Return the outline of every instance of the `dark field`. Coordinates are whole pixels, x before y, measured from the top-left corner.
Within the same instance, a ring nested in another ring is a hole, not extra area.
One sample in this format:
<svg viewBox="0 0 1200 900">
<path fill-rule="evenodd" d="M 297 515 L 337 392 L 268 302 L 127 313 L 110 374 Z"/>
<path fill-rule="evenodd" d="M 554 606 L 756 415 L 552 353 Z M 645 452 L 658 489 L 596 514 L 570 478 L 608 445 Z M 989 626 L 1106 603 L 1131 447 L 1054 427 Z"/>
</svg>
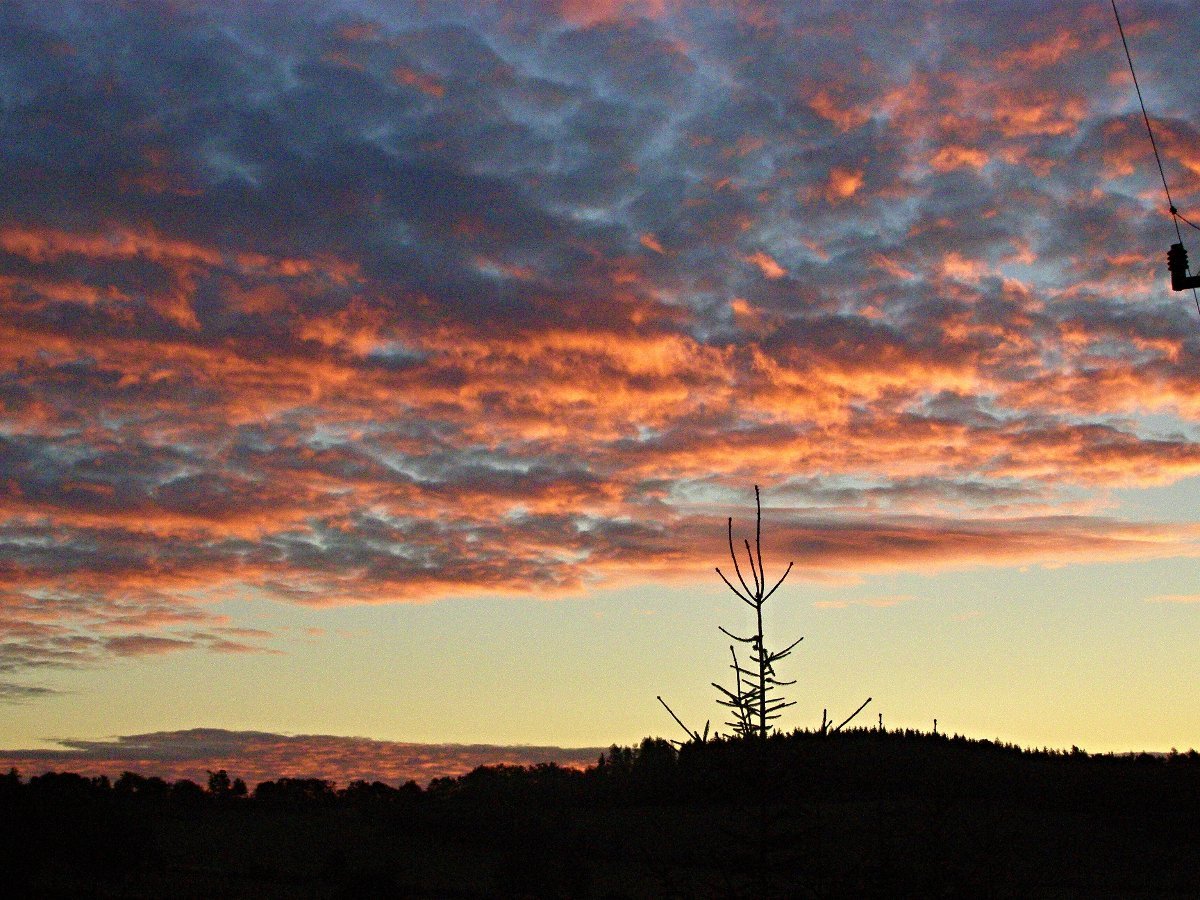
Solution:
<svg viewBox="0 0 1200 900">
<path fill-rule="evenodd" d="M 717 741 L 676 750 L 661 740 L 609 751 L 602 764 L 582 772 L 555 767 L 479 769 L 461 778 L 436 780 L 426 789 L 357 783 L 341 789 L 316 779 L 281 779 L 239 796 L 230 782 L 216 777 L 211 788 L 127 776 L 114 783 L 68 775 L 0 779 L 3 879 L 16 895 L 39 897 L 766 897 L 959 896 L 982 897 L 1194 897 L 1200 895 L 1200 854 L 1194 852 L 1200 819 L 1200 756 L 1128 757 L 1024 751 L 1012 746 L 925 734 L 858 730 L 830 736 L 804 732 L 774 737 L 764 746 L 752 741 Z"/>
</svg>

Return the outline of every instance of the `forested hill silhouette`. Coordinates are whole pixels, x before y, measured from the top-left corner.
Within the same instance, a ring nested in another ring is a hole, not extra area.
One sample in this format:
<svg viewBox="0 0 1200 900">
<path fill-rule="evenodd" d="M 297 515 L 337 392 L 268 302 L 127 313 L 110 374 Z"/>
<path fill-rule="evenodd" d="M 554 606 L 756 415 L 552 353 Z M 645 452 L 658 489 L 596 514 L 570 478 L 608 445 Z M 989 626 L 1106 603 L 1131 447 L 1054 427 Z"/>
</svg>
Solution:
<svg viewBox="0 0 1200 900">
<path fill-rule="evenodd" d="M 225 772 L 212 773 L 207 787 L 128 774 L 114 781 L 64 774 L 0 777 L 0 861 L 9 884 L 33 896 L 475 897 L 494 896 L 630 897 L 647 896 L 1196 896 L 1200 870 L 1192 843 L 1200 817 L 1200 755 L 1120 756 L 1026 749 L 995 742 L 916 732 L 857 729 L 835 734 L 800 731 L 762 739 L 724 738 L 675 746 L 649 738 L 636 747 L 613 747 L 586 771 L 548 765 L 482 767 L 460 777 L 435 779 L 427 786 L 355 782 L 343 787 L 319 778 L 282 778 L 245 789 Z"/>
</svg>

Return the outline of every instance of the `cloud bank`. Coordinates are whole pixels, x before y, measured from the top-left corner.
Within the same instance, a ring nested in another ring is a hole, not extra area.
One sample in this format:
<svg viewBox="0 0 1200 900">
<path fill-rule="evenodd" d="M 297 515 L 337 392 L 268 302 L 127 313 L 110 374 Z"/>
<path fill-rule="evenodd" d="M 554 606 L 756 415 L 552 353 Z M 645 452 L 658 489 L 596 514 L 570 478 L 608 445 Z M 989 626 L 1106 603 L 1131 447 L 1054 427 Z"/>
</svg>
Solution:
<svg viewBox="0 0 1200 900">
<path fill-rule="evenodd" d="M 113 778 L 126 771 L 173 780 L 188 778 L 203 784 L 209 771 L 226 769 L 232 777 L 242 777 L 249 786 L 283 777 L 312 777 L 333 780 L 343 786 L 358 779 L 400 784 L 412 779 L 425 786 L 432 778 L 462 775 L 481 765 L 535 765 L 548 762 L 580 769 L 595 764 L 604 748 L 576 748 L 408 743 L 325 735 L 283 735 L 263 732 L 197 728 L 186 730 L 129 735 L 103 741 L 61 740 L 62 750 L 11 750 L 0 752 L 0 769 L 16 768 L 26 777 L 50 771 L 69 771 L 92 776 L 103 774 Z"/>
<path fill-rule="evenodd" d="M 833 7 L 746 2 L 278 3 L 75 3 L 55 0 L 0 8 L 0 388 L 0 674 L 180 652 L 277 653 L 272 636 L 213 615 L 207 604 L 236 595 L 311 604 L 418 601 L 483 593 L 559 593 L 708 571 L 729 513 L 746 514 L 754 482 L 766 487 L 772 545 L 807 573 L 1195 555 L 1195 527 L 1116 517 L 1109 488 L 1168 484 L 1200 472 L 1200 337 L 1193 310 L 1163 287 L 1168 231 L 1114 27 L 1097 3 L 851 3 Z M 1130 13 L 1129 36 L 1151 83 L 1168 177 L 1185 212 L 1197 199 L 1197 80 L 1178 67 L 1198 41 L 1191 8 L 1160 2 Z"/>
</svg>

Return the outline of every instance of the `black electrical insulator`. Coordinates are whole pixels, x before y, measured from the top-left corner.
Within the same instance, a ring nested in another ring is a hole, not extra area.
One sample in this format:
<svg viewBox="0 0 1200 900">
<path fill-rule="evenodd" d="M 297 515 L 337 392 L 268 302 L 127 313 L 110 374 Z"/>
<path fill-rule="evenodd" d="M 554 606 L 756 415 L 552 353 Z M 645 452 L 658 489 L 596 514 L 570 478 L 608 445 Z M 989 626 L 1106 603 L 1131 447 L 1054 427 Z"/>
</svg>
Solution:
<svg viewBox="0 0 1200 900">
<path fill-rule="evenodd" d="M 1193 276 L 1188 274 L 1189 265 L 1187 253 L 1182 243 L 1177 243 L 1170 246 L 1167 257 L 1171 279 L 1171 286 L 1173 291 L 1182 291 L 1192 288 L 1200 287 L 1200 276 Z"/>
</svg>

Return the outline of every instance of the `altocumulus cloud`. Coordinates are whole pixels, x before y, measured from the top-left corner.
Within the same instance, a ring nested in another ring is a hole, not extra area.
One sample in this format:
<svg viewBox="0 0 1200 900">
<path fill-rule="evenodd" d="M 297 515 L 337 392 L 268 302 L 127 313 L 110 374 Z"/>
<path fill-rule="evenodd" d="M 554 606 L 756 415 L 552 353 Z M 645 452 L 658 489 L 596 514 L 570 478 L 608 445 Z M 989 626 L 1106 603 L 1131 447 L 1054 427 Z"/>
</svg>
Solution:
<svg viewBox="0 0 1200 900">
<path fill-rule="evenodd" d="M 401 783 L 411 779 L 424 784 L 433 778 L 464 774 L 481 765 L 532 765 L 550 763 L 579 768 L 595 764 L 603 748 L 580 748 L 406 743 L 327 735 L 284 735 L 265 732 L 195 729 L 123 736 L 104 741 L 60 740 L 63 750 L 13 750 L 0 753 L 0 767 L 14 767 L 27 776 L 50 771 L 73 771 L 81 774 L 117 776 L 124 771 L 170 779 L 189 778 L 203 783 L 207 772 L 223 768 L 251 784 L 283 777 L 319 777 L 345 784 L 356 779 Z"/>
<path fill-rule="evenodd" d="M 1162 289 L 1163 224 L 1111 22 L 1098 3 L 919 4 L 625 3 L 72 3 L 53 0 L 0 6 L 0 410 L 0 672 L 27 671 L 178 651 L 270 652 L 271 634 L 238 632 L 205 603 L 249 592 L 301 603 L 385 602 L 496 591 L 562 593 L 603 581 L 673 577 L 704 570 L 713 535 L 755 481 L 768 486 L 772 525 L 805 571 L 1147 557 L 1197 552 L 1193 527 L 1113 518 L 1105 499 L 1110 486 L 1165 484 L 1200 472 L 1200 335 L 1186 309 Z M 1185 209 L 1196 200 L 1198 81 L 1176 70 L 1199 38 L 1191 9 L 1159 3 L 1128 23 L 1161 104 L 1165 164 Z"/>
</svg>

